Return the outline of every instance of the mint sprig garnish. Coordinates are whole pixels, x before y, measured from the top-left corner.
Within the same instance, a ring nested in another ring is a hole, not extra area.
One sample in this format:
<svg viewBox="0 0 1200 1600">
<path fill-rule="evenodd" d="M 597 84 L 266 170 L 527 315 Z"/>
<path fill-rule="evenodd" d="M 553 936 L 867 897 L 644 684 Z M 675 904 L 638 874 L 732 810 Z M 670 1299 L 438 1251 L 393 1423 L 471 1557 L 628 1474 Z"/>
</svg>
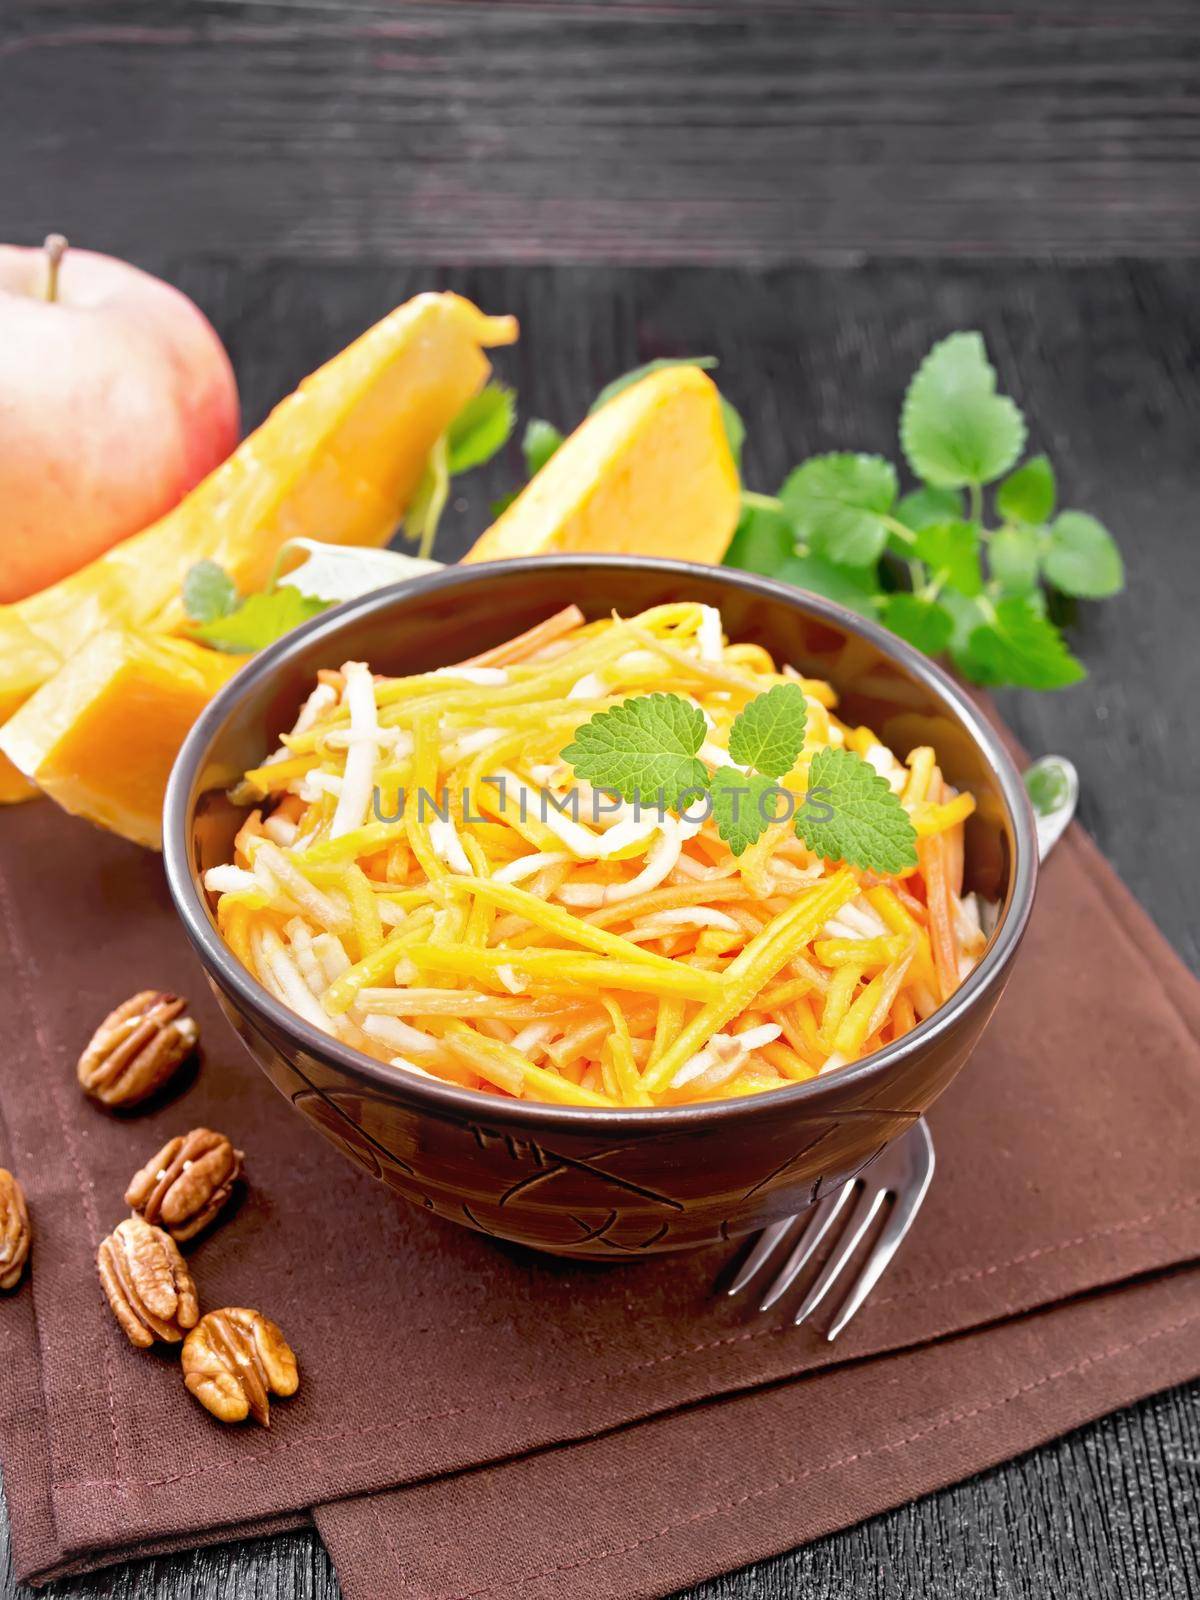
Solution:
<svg viewBox="0 0 1200 1600">
<path fill-rule="evenodd" d="M 587 720 L 562 752 L 579 779 L 620 794 L 627 802 L 690 810 L 692 800 L 706 797 L 719 834 L 737 857 L 757 841 L 772 823 L 792 815 L 795 833 L 816 853 L 885 874 L 901 871 L 916 864 L 916 836 L 910 818 L 886 782 L 856 752 L 822 749 L 811 761 L 807 794 L 799 811 L 793 813 L 795 796 L 779 782 L 793 770 L 804 746 L 808 707 L 799 684 L 780 684 L 749 701 L 729 727 L 729 763 L 717 763 L 711 775 L 698 756 L 708 732 L 702 712 L 681 697 L 668 694 L 634 697 Z"/>
</svg>

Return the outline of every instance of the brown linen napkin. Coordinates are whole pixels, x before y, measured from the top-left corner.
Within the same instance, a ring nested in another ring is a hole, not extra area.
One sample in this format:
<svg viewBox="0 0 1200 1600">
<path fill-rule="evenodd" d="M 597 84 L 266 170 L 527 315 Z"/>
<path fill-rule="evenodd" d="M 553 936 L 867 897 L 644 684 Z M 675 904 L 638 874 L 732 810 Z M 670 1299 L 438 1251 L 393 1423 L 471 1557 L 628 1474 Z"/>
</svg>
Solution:
<svg viewBox="0 0 1200 1600">
<path fill-rule="evenodd" d="M 830 1533 L 1012 1457 L 1115 1407 L 1195 1374 L 1200 1326 L 1200 1270 L 1193 1268 L 1062 1305 L 972 1333 L 659 1418 L 605 1436 L 415 1486 L 318 1507 L 314 1516 L 348 1600 L 481 1600 L 487 1596 L 520 1596 L 522 1600 L 638 1600 L 663 1594 Z"/>
<path fill-rule="evenodd" d="M 7 813 L 0 826 L 0 924 L 12 1024 L 0 1067 L 0 1158 L 26 1181 L 37 1233 L 32 1284 L 0 1305 L 7 1371 L 0 1375 L 0 1444 L 7 1469 L 18 1571 L 27 1576 L 263 1525 L 324 1503 L 465 1470 L 765 1385 L 755 1404 L 844 1382 L 835 1409 L 870 1439 L 872 1411 L 855 1400 L 854 1366 L 796 1385 L 781 1382 L 820 1367 L 914 1347 L 1200 1256 L 1200 1200 L 1188 1132 L 1200 1107 L 1200 991 L 1082 835 L 1075 831 L 1049 864 L 1024 955 L 982 1050 L 934 1114 L 940 1173 L 917 1229 L 870 1308 L 834 1347 L 784 1322 L 759 1322 L 712 1293 L 719 1253 L 598 1267 L 556 1262 L 473 1235 L 401 1205 L 304 1128 L 245 1057 L 211 1001 L 168 905 L 158 861 L 37 804 Z M 138 1353 L 124 1342 L 101 1299 L 92 1264 L 97 1239 L 122 1216 L 121 1195 L 132 1170 L 170 1134 L 201 1123 L 226 1131 L 248 1153 L 248 1193 L 235 1214 L 190 1252 L 204 1305 L 254 1304 L 277 1319 L 297 1349 L 305 1379 L 298 1398 L 275 1407 L 271 1432 L 219 1429 L 186 1395 L 170 1352 Z M 81 1098 L 72 1065 L 95 1020 L 128 992 L 154 983 L 192 995 L 207 1049 L 201 1073 L 175 1100 L 141 1117 L 117 1120 Z M 1153 1344 L 1129 1352 L 1109 1398 L 1099 1373 L 1084 1416 L 1200 1369 L 1200 1355 L 1164 1376 Z M 969 1451 L 892 1486 L 893 1496 L 918 1492 L 1024 1445 L 982 1421 Z M 720 1464 L 700 1455 L 689 1464 L 696 1504 L 720 1486 Z M 675 1581 L 652 1565 L 667 1539 L 646 1546 L 644 1593 Z M 845 1523 L 877 1507 L 871 1495 L 846 1492 L 837 1515 Z M 808 1529 L 801 1519 L 762 1537 L 791 1543 Z M 380 1502 L 360 1501 L 335 1518 L 374 1517 Z M 623 1468 L 633 1501 L 646 1492 L 639 1468 Z M 497 1581 L 482 1549 L 476 1585 Z M 735 1545 L 723 1548 L 716 1565 L 749 1558 Z M 956 1365 L 938 1389 L 955 1402 Z"/>
</svg>

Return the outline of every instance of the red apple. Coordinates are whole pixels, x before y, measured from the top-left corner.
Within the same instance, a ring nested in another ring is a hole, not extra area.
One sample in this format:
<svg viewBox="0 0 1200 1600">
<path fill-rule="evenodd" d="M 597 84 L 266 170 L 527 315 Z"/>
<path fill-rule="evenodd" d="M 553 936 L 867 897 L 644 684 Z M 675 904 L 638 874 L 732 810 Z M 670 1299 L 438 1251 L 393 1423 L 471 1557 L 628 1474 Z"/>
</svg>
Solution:
<svg viewBox="0 0 1200 1600">
<path fill-rule="evenodd" d="M 217 334 L 198 308 L 176 289 L 125 262 L 84 250 L 67 250 L 61 236 L 52 236 L 42 249 L 0 245 L 0 602 L 12 602 L 57 581 L 164 514 L 231 452 L 239 436 L 239 405 L 233 370 Z"/>
</svg>

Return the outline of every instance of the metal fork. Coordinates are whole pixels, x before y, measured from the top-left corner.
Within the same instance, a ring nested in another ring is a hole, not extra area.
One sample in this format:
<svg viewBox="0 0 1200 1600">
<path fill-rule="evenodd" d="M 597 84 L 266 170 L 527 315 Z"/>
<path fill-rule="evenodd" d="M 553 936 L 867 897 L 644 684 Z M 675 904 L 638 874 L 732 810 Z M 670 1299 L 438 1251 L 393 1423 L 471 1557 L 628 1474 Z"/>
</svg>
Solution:
<svg viewBox="0 0 1200 1600">
<path fill-rule="evenodd" d="M 761 1313 L 769 1310 L 791 1287 L 838 1220 L 853 1196 L 858 1195 L 832 1255 L 806 1294 L 793 1319 L 797 1325 L 806 1321 L 824 1300 L 889 1198 L 893 1204 L 879 1237 L 828 1328 L 826 1339 L 833 1342 L 865 1302 L 910 1230 L 931 1183 L 935 1167 L 934 1147 L 923 1117 L 879 1155 L 864 1172 L 801 1213 L 781 1219 L 762 1231 L 726 1293 L 733 1296 L 747 1288 L 786 1241 L 792 1243 L 792 1250 L 758 1306 Z M 1078 775 L 1071 761 L 1059 756 L 1046 756 L 1026 770 L 1024 779 L 1035 813 L 1039 859 L 1044 860 L 1061 837 L 1076 810 L 1079 788 Z"/>
<path fill-rule="evenodd" d="M 856 1195 L 837 1245 L 792 1318 L 797 1325 L 806 1321 L 823 1301 L 865 1237 L 886 1201 L 891 1200 L 891 1209 L 873 1249 L 838 1310 L 825 1336 L 832 1342 L 865 1302 L 911 1228 L 931 1183 L 935 1168 L 934 1146 L 927 1124 L 922 1117 L 904 1134 L 886 1147 L 861 1176 L 849 1181 L 801 1214 L 786 1217 L 764 1229 L 727 1291 L 732 1296 L 745 1290 L 785 1242 L 795 1242 L 782 1268 L 771 1282 L 758 1309 L 768 1311 L 791 1287 Z"/>
</svg>

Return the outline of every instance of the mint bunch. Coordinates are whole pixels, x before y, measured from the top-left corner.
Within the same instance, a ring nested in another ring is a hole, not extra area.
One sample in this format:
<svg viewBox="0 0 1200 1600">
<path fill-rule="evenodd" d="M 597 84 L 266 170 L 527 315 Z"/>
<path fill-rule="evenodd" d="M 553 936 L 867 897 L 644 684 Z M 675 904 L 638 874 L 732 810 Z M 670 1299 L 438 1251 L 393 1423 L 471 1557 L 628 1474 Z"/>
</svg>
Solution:
<svg viewBox="0 0 1200 1600">
<path fill-rule="evenodd" d="M 948 655 L 963 675 L 974 683 L 1052 689 L 1075 683 L 1085 674 L 1049 613 L 1048 592 L 1081 599 L 1100 599 L 1119 592 L 1125 579 L 1119 549 L 1099 520 L 1079 510 L 1056 510 L 1056 477 L 1046 456 L 1036 455 L 1017 466 L 1026 442 L 1026 422 L 1014 401 L 1001 394 L 980 333 L 959 331 L 934 346 L 907 387 L 900 420 L 900 449 L 920 486 L 904 494 L 894 464 L 877 455 L 841 452 L 812 457 L 792 471 L 775 497 L 748 493 L 726 563 L 814 590 L 880 622 L 930 656 Z M 993 516 L 986 515 L 984 490 L 992 486 Z"/>
</svg>

